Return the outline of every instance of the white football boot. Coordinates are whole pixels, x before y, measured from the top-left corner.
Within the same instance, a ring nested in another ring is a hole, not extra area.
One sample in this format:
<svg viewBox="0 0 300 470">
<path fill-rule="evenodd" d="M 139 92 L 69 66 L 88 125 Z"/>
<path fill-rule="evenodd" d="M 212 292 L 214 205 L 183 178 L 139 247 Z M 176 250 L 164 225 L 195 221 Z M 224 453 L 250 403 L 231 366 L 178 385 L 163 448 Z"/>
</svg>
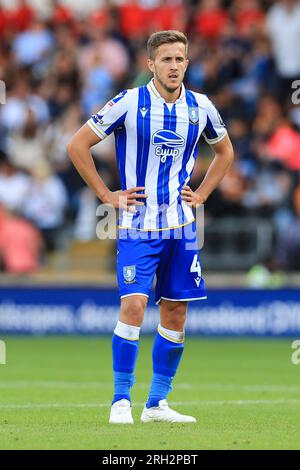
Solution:
<svg viewBox="0 0 300 470">
<path fill-rule="evenodd" d="M 166 400 L 160 400 L 158 407 L 154 407 L 148 408 L 145 406 L 141 416 L 141 422 L 159 422 L 180 423 L 194 423 L 197 421 L 193 416 L 183 415 L 169 408 L 168 404 Z"/>
<path fill-rule="evenodd" d="M 126 399 L 122 399 L 118 401 L 117 401 L 112 405 L 110 414 L 109 423 L 112 424 L 133 424 L 134 422 L 132 415 L 132 410 L 130 401 Z"/>
</svg>

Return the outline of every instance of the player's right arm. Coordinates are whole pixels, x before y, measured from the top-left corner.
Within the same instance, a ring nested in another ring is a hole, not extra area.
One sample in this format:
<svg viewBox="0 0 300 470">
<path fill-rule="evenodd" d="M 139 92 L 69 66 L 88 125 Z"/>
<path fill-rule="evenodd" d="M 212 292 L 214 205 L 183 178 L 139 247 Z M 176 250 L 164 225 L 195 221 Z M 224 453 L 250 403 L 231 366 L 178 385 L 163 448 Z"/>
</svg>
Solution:
<svg viewBox="0 0 300 470">
<path fill-rule="evenodd" d="M 100 142 L 101 140 L 91 129 L 86 123 L 77 131 L 68 144 L 67 149 L 70 157 L 75 167 L 81 176 L 91 189 L 102 202 L 106 204 L 111 204 L 113 207 L 126 209 L 130 206 L 135 205 L 143 205 L 143 202 L 137 200 L 147 197 L 143 194 L 137 194 L 137 191 L 143 190 L 145 187 L 136 187 L 123 191 L 110 191 L 97 171 L 91 153 L 91 147 Z"/>
<path fill-rule="evenodd" d="M 143 199 L 147 197 L 145 194 L 138 194 L 137 192 L 146 189 L 143 187 L 137 187 L 113 192 L 109 190 L 97 171 L 91 153 L 91 147 L 98 143 L 124 124 L 125 118 L 128 110 L 129 94 L 126 89 L 110 101 L 96 114 L 91 117 L 85 125 L 83 125 L 71 139 L 67 147 L 68 152 L 73 163 L 79 173 L 96 195 L 103 203 L 110 204 L 116 208 L 128 209 L 131 205 L 144 205 Z"/>
</svg>

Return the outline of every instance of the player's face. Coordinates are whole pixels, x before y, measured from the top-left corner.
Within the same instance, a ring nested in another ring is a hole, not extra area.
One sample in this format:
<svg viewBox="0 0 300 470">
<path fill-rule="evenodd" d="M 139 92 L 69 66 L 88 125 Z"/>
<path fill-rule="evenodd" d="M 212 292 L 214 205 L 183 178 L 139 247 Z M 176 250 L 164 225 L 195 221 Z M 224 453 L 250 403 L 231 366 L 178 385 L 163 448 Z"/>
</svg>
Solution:
<svg viewBox="0 0 300 470">
<path fill-rule="evenodd" d="M 186 56 L 186 48 L 184 44 L 179 42 L 168 44 L 163 44 L 156 49 L 155 59 L 148 59 L 148 66 L 153 73 L 155 78 L 159 83 L 168 93 L 172 93 L 180 87 L 182 83 L 188 63 Z"/>
</svg>

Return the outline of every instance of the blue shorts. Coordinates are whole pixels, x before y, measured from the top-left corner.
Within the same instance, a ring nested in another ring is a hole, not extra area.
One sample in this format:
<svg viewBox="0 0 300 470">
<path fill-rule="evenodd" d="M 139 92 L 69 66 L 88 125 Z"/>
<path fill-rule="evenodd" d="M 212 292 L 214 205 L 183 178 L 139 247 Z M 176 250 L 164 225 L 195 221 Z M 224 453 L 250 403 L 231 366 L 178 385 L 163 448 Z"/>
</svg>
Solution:
<svg viewBox="0 0 300 470">
<path fill-rule="evenodd" d="M 136 294 L 149 296 L 153 283 L 156 274 L 156 280 L 155 299 L 157 304 L 162 299 L 188 301 L 206 298 L 205 284 L 201 274 L 200 256 L 197 243 L 196 224 L 192 222 L 182 227 L 163 231 L 140 231 L 133 229 L 118 229 L 117 272 L 120 298 Z"/>
</svg>

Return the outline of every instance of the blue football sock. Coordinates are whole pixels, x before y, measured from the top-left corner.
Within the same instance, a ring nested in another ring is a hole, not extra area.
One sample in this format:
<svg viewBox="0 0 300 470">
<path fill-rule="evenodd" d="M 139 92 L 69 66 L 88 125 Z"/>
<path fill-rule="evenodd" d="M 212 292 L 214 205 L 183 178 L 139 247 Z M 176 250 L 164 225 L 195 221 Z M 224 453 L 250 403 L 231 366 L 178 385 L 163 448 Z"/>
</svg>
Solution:
<svg viewBox="0 0 300 470">
<path fill-rule="evenodd" d="M 166 399 L 168 394 L 172 389 L 171 385 L 181 359 L 184 348 L 183 340 L 180 342 L 174 342 L 164 337 L 158 332 L 155 338 L 152 354 L 153 366 L 153 376 L 148 399 L 146 406 L 148 408 L 158 406 L 160 400 Z"/>
<path fill-rule="evenodd" d="M 130 390 L 134 383 L 134 370 L 138 352 L 139 340 L 129 340 L 121 337 L 114 333 L 112 339 L 113 366 L 114 376 L 114 395 L 112 403 L 113 403 L 124 398 L 130 400 Z"/>
<path fill-rule="evenodd" d="M 114 371 L 114 395 L 113 399 L 112 404 L 122 399 L 126 399 L 130 401 L 130 390 L 134 383 L 134 374 L 132 373 L 120 372 Z"/>
</svg>

